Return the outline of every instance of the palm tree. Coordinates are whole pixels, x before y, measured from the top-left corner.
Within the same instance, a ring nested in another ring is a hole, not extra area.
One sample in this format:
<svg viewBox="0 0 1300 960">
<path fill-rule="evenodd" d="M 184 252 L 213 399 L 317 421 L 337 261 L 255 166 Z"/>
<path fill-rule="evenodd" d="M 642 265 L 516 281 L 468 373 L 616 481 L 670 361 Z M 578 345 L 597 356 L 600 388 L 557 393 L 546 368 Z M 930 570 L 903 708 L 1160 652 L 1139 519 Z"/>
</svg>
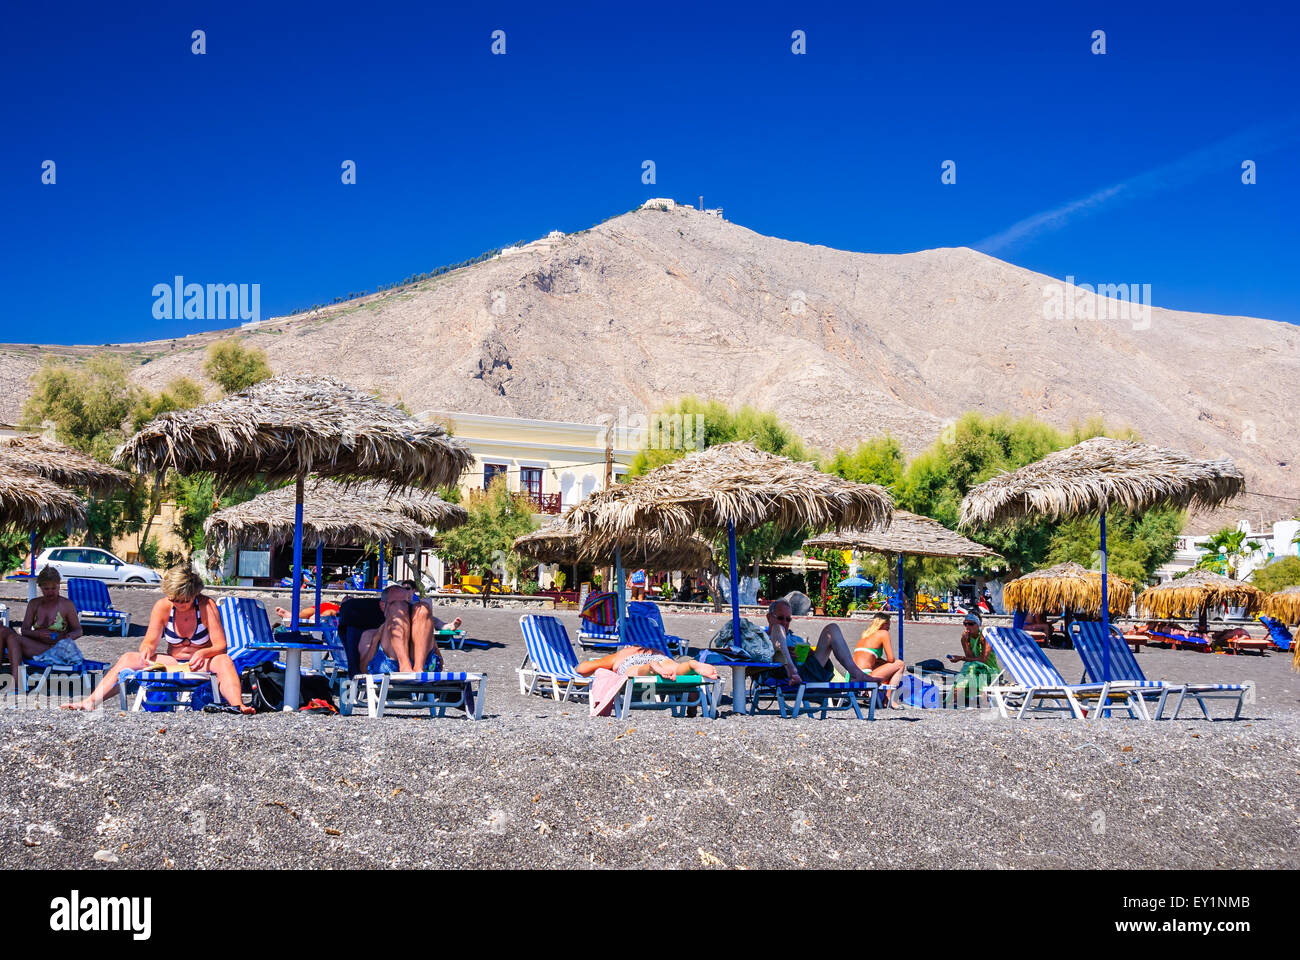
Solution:
<svg viewBox="0 0 1300 960">
<path fill-rule="evenodd" d="M 1246 540 L 1246 532 L 1231 528 L 1223 528 L 1210 537 L 1204 548 L 1207 552 L 1196 563 L 1197 568 L 1205 568 L 1226 576 L 1232 577 L 1239 561 L 1245 559 L 1258 550 L 1262 548 L 1262 544 L 1254 540 Z"/>
</svg>

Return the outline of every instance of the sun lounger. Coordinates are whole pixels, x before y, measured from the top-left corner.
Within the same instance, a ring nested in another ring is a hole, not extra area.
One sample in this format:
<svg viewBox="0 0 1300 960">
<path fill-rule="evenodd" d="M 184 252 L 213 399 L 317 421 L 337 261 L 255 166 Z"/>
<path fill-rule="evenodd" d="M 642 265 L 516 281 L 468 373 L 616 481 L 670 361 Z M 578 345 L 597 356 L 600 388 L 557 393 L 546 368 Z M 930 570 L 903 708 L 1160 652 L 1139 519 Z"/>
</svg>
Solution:
<svg viewBox="0 0 1300 960">
<path fill-rule="evenodd" d="M 1177 719 L 1184 703 L 1190 698 L 1198 703 L 1206 719 L 1211 717 L 1204 701 L 1214 699 L 1237 701 L 1233 719 L 1238 719 L 1248 691 L 1253 684 L 1177 683 L 1147 680 L 1140 666 L 1121 636 L 1113 632 L 1109 639 L 1110 655 L 1110 675 L 1112 679 L 1139 685 L 1143 697 L 1159 696 L 1155 719 L 1160 720 L 1169 694 L 1179 694 L 1171 719 Z M 1103 640 L 1100 622 L 1075 623 L 1075 645 L 1084 663 L 1085 675 L 1095 681 L 1106 674 L 1103 660 Z"/>
<path fill-rule="evenodd" d="M 563 623 L 555 617 L 542 615 L 524 615 L 519 618 L 526 648 L 523 664 L 518 669 L 521 695 L 533 694 L 542 685 L 549 684 L 555 699 L 561 701 L 588 693 L 592 678 L 579 675 L 576 671 L 578 659 Z"/>
<path fill-rule="evenodd" d="M 676 707 L 701 706 L 706 717 L 716 718 L 720 681 L 691 674 L 670 681 L 655 675 L 629 677 L 622 694 L 615 702 L 616 716 L 625 716 L 628 710 L 636 708 L 671 709 L 675 716 L 684 714 Z M 624 645 L 643 647 L 666 656 L 672 656 L 659 621 L 630 613 L 624 618 L 622 634 Z"/>
<path fill-rule="evenodd" d="M 781 717 L 798 717 L 802 712 L 812 717 L 819 709 L 812 704 L 820 704 L 820 716 L 823 720 L 830 711 L 852 711 L 858 719 L 864 719 L 859 698 L 865 697 L 868 710 L 866 719 L 874 721 L 877 692 L 892 692 L 897 686 L 883 686 L 875 681 L 865 682 L 854 681 L 792 684 L 782 673 L 775 672 L 754 676 L 749 693 L 749 713 L 764 713 L 763 701 L 774 703 Z M 787 705 L 786 696 L 792 696 L 792 703 Z"/>
<path fill-rule="evenodd" d="M 469 719 L 480 720 L 484 703 L 482 687 L 487 675 L 480 673 L 442 671 L 433 650 L 422 671 L 400 672 L 399 664 L 379 649 L 363 672 L 340 683 L 340 712 L 348 716 L 358 707 L 365 707 L 369 716 L 375 718 L 382 717 L 388 707 L 395 707 L 428 709 L 430 716 L 443 717 L 448 709 L 461 709 Z"/>
<path fill-rule="evenodd" d="M 93 579 L 70 577 L 67 581 L 68 595 L 77 610 L 79 619 L 83 625 L 91 624 L 120 627 L 121 636 L 127 636 L 130 625 L 130 614 L 116 609 L 111 600 L 106 584 L 102 581 Z"/>
<path fill-rule="evenodd" d="M 656 623 L 670 650 L 678 654 L 686 654 L 688 650 L 688 641 L 683 638 L 667 634 L 658 604 L 648 601 L 632 601 L 627 604 L 627 614 L 646 617 Z"/>
<path fill-rule="evenodd" d="M 1169 631 L 1157 631 L 1153 630 L 1148 632 L 1149 637 L 1154 639 L 1148 642 L 1163 644 L 1167 646 L 1171 645 L 1176 651 L 1184 646 L 1203 652 L 1210 651 L 1210 639 L 1198 635 Z"/>
<path fill-rule="evenodd" d="M 84 696 L 93 690 L 98 678 L 107 670 L 108 664 L 103 662 L 83 659 L 79 664 L 57 663 L 36 656 L 24 659 L 19 670 L 20 691 L 30 696 L 52 695 L 58 697 L 79 692 L 79 696 Z M 79 687 L 68 689 L 67 681 L 73 678 L 79 679 Z"/>
<path fill-rule="evenodd" d="M 629 613 L 625 618 L 621 633 L 622 641 L 621 645 L 627 645 L 644 647 L 667 656 L 672 656 L 668 640 L 664 633 L 660 622 L 650 618 Z"/>
<path fill-rule="evenodd" d="M 1270 616 L 1261 615 L 1257 618 L 1266 628 L 1269 632 L 1270 640 L 1274 647 L 1281 651 L 1288 652 L 1292 650 L 1294 638 L 1281 621 Z"/>
<path fill-rule="evenodd" d="M 578 643 L 585 650 L 595 650 L 612 651 L 620 645 L 618 625 L 611 626 L 595 624 L 587 620 L 580 619 L 578 637 Z"/>
<path fill-rule="evenodd" d="M 119 696 L 122 709 L 134 711 L 156 711 L 177 709 L 183 706 L 197 711 L 207 704 L 220 701 L 216 675 L 212 673 L 187 671 L 134 671 L 124 670 L 119 675 Z M 216 601 L 227 645 L 227 652 L 240 674 L 249 667 L 276 660 L 276 651 L 252 649 L 255 643 L 270 643 L 272 636 L 270 621 L 265 607 L 261 601 L 248 597 L 224 597 Z M 133 702 L 129 695 L 133 689 L 136 695 Z"/>
<path fill-rule="evenodd" d="M 1013 709 L 1018 720 L 1032 713 L 1066 713 L 1081 720 L 1086 717 L 1084 701 L 1095 711 L 1093 716 L 1108 715 L 1115 709 L 1125 710 L 1130 717 L 1149 719 L 1142 699 L 1134 685 L 1121 682 L 1072 684 L 1066 682 L 1032 637 L 1023 631 L 1012 627 L 987 627 L 982 634 L 993 649 L 1002 672 L 984 691 L 1005 720 Z"/>
</svg>

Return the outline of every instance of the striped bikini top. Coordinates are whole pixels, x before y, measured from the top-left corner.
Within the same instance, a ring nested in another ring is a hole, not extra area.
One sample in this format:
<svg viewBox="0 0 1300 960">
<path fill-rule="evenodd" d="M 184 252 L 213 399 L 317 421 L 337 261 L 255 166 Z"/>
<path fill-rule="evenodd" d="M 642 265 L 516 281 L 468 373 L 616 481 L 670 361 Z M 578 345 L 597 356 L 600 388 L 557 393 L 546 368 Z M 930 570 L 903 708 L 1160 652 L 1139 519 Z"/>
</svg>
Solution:
<svg viewBox="0 0 1300 960">
<path fill-rule="evenodd" d="M 188 643 L 194 646 L 203 646 L 209 642 L 208 630 L 202 621 L 197 601 L 195 607 L 196 626 L 192 637 L 186 638 L 179 635 L 175 628 L 175 604 L 172 609 L 171 614 L 163 632 L 163 638 L 169 646 L 180 645 Z"/>
</svg>

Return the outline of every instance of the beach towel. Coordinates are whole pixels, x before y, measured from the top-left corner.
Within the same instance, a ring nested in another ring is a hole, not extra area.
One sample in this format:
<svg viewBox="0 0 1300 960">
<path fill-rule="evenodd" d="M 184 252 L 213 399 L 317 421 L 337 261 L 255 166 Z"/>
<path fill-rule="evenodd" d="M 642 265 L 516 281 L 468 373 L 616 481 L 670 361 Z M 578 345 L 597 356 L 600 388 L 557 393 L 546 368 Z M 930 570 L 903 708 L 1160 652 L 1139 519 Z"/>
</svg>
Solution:
<svg viewBox="0 0 1300 960">
<path fill-rule="evenodd" d="M 46 651 L 30 659 L 30 662 L 43 666 L 53 666 L 76 667 L 81 665 L 85 658 L 74 641 L 64 636 Z"/>
<path fill-rule="evenodd" d="M 728 653 L 734 657 L 738 648 L 745 659 L 763 662 L 770 662 L 776 654 L 771 640 L 765 632 L 749 620 L 743 618 L 740 622 L 740 641 L 738 645 L 733 643 L 731 621 L 727 620 L 711 639 L 709 645 L 710 649 Z"/>
<path fill-rule="evenodd" d="M 613 703 L 627 681 L 627 677 L 606 668 L 600 668 L 595 673 L 589 693 L 589 716 L 610 716 Z"/>
<path fill-rule="evenodd" d="M 617 622 L 617 598 L 613 592 L 599 592 L 589 596 L 584 604 L 580 613 L 580 618 L 601 626 L 614 626 Z"/>
</svg>

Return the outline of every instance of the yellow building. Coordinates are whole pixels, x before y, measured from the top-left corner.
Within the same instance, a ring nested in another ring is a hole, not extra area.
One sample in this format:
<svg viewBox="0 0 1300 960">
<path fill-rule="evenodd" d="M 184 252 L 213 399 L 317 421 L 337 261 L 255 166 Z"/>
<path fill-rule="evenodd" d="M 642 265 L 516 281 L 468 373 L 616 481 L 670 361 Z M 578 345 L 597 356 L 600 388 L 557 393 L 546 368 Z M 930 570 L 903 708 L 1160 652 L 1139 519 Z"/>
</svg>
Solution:
<svg viewBox="0 0 1300 960">
<path fill-rule="evenodd" d="M 541 523 L 605 487 L 607 442 L 614 483 L 624 474 L 644 443 L 648 432 L 638 417 L 628 417 L 625 411 L 600 423 L 575 423 L 439 411 L 419 413 L 419 419 L 445 422 L 454 436 L 474 454 L 474 465 L 461 477 L 461 493 L 486 489 L 495 477 L 504 475 L 509 490 L 527 500 Z M 431 550 L 423 555 L 422 568 L 438 583 L 446 582 L 446 571 Z M 397 578 L 413 576 L 412 567 L 399 559 Z M 544 565 L 540 574 L 546 586 L 554 570 Z"/>
</svg>

